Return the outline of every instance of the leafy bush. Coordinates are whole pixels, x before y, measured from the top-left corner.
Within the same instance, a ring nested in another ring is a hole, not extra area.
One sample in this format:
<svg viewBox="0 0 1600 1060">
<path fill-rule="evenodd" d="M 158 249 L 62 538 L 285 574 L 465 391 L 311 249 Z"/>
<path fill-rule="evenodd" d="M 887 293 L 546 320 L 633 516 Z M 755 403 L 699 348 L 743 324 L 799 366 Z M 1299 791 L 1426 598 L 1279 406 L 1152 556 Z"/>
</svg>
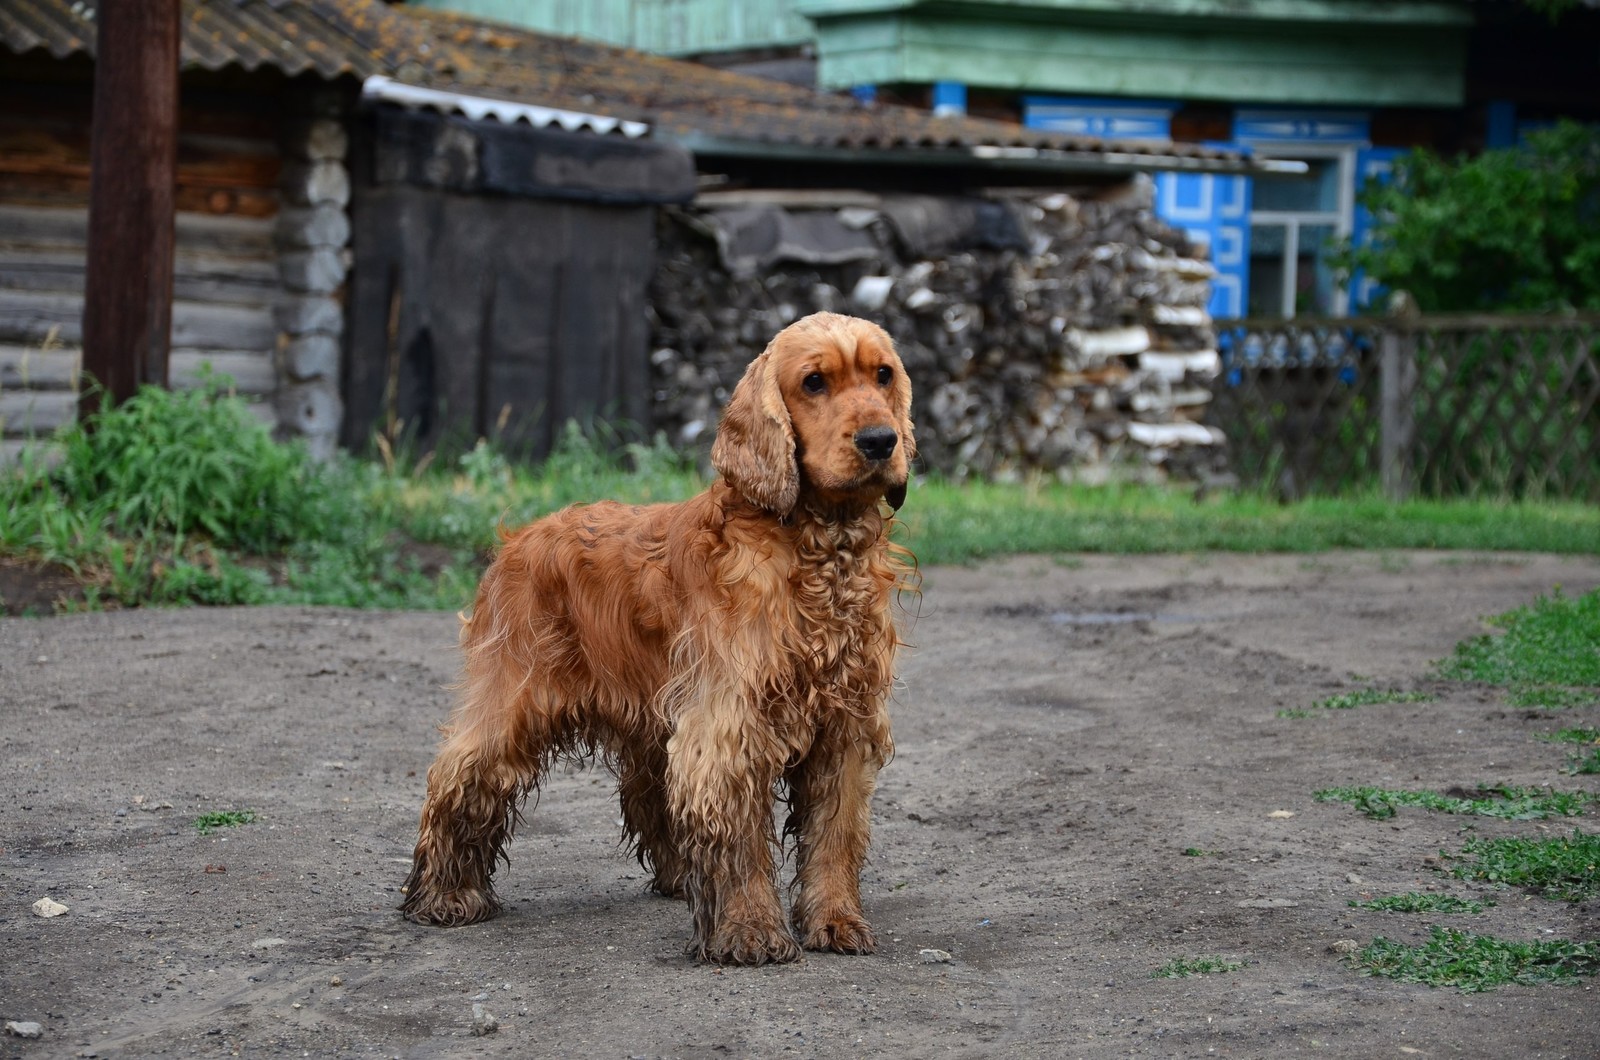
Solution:
<svg viewBox="0 0 1600 1060">
<path fill-rule="evenodd" d="M 1554 128 L 1530 133 L 1522 146 L 1486 151 L 1473 158 L 1446 159 L 1424 148 L 1397 158 L 1390 182 L 1369 184 L 1359 198 L 1376 218 L 1371 245 L 1347 249 L 1341 264 L 1347 269 L 1361 269 L 1387 287 L 1408 291 L 1424 311 L 1600 309 L 1600 130 L 1565 121 Z"/>
<path fill-rule="evenodd" d="M 199 533 L 219 547 L 260 554 L 317 531 L 326 514 L 326 494 L 311 462 L 301 447 L 278 444 L 242 400 L 228 393 L 229 380 L 207 373 L 196 390 L 179 391 L 147 386 L 118 406 L 105 399 L 87 424 L 72 424 L 61 437 L 65 458 L 51 477 L 64 504 L 96 513 L 110 532 L 143 540 L 168 535 L 180 539 Z"/>
</svg>

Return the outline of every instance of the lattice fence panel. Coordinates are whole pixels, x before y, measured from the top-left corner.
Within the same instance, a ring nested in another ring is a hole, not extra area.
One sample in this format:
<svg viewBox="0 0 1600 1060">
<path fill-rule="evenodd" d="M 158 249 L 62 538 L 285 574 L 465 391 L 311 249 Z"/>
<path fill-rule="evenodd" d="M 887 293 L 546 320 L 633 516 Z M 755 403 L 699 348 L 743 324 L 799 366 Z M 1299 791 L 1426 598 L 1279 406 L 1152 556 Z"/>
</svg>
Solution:
<svg viewBox="0 0 1600 1060">
<path fill-rule="evenodd" d="M 1412 321 L 1342 320 L 1247 321 L 1218 328 L 1223 370 L 1216 382 L 1208 420 L 1228 436 L 1232 469 L 1243 484 L 1289 497 L 1376 488 L 1428 496 L 1559 497 L 1600 501 L 1600 316 L 1575 317 L 1427 317 Z M 1382 363 L 1385 350 L 1391 359 L 1386 395 Z"/>
<path fill-rule="evenodd" d="M 1219 328 L 1219 346 L 1224 367 L 1215 384 L 1208 419 L 1227 435 L 1232 470 L 1242 483 L 1272 490 L 1287 498 L 1340 492 L 1376 481 L 1379 473 L 1379 381 L 1376 328 L 1339 321 L 1312 322 L 1301 326 L 1291 321 Z"/>
<path fill-rule="evenodd" d="M 1554 325 L 1495 328 L 1429 327 L 1415 332 L 1415 390 L 1411 397 L 1413 433 L 1410 460 L 1417 492 L 1427 496 L 1472 496 L 1600 498 L 1600 331 L 1592 327 Z"/>
</svg>

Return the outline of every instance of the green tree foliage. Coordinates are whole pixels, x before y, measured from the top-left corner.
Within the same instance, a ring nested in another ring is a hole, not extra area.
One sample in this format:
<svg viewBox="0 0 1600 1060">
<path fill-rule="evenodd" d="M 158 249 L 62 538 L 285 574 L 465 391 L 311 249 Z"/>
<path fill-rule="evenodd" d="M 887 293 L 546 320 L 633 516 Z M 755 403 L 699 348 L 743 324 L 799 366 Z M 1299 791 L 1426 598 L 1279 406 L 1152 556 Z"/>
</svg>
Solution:
<svg viewBox="0 0 1600 1060">
<path fill-rule="evenodd" d="M 1361 269 L 1390 289 L 1408 291 L 1423 311 L 1600 309 L 1600 130 L 1565 121 L 1554 128 L 1529 134 L 1524 144 L 1451 161 L 1423 148 L 1396 159 L 1392 180 L 1385 184 L 1369 183 L 1360 199 L 1378 220 L 1369 246 L 1353 248 L 1345 256 L 1345 266 Z"/>
</svg>

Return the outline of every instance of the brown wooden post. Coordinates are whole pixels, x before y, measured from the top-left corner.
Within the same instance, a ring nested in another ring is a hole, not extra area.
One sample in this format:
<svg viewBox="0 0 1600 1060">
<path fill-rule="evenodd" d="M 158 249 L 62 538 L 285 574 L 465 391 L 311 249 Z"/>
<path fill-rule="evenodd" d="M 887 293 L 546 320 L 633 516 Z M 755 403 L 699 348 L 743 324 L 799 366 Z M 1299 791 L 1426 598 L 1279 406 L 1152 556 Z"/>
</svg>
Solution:
<svg viewBox="0 0 1600 1060">
<path fill-rule="evenodd" d="M 1415 410 L 1417 334 L 1411 320 L 1392 319 L 1385 321 L 1379 340 L 1380 366 L 1380 473 L 1383 492 L 1390 501 L 1398 503 L 1410 498 L 1414 483 L 1413 469 L 1411 465 Z"/>
<path fill-rule="evenodd" d="M 99 0 L 91 145 L 91 171 L 86 286 L 83 320 L 83 369 L 116 401 L 124 400 L 146 382 L 166 386 L 172 310 L 174 239 L 174 196 L 177 136 L 180 0 Z M 80 416 L 98 406 L 99 398 L 85 391 L 80 401 Z"/>
</svg>

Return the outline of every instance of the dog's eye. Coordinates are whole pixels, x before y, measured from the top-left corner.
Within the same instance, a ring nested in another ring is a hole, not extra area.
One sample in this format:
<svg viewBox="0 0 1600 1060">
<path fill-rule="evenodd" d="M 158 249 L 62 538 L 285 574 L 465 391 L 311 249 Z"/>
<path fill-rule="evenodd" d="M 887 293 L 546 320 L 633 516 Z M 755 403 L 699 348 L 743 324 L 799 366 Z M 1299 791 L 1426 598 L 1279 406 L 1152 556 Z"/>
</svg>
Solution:
<svg viewBox="0 0 1600 1060">
<path fill-rule="evenodd" d="M 807 375 L 802 381 L 803 388 L 810 394 L 819 394 L 823 392 L 825 388 L 825 381 L 821 373 L 814 372 Z"/>
<path fill-rule="evenodd" d="M 889 386 L 893 379 L 893 371 L 889 366 L 885 365 L 878 368 L 877 375 L 877 381 L 882 386 Z"/>
</svg>

